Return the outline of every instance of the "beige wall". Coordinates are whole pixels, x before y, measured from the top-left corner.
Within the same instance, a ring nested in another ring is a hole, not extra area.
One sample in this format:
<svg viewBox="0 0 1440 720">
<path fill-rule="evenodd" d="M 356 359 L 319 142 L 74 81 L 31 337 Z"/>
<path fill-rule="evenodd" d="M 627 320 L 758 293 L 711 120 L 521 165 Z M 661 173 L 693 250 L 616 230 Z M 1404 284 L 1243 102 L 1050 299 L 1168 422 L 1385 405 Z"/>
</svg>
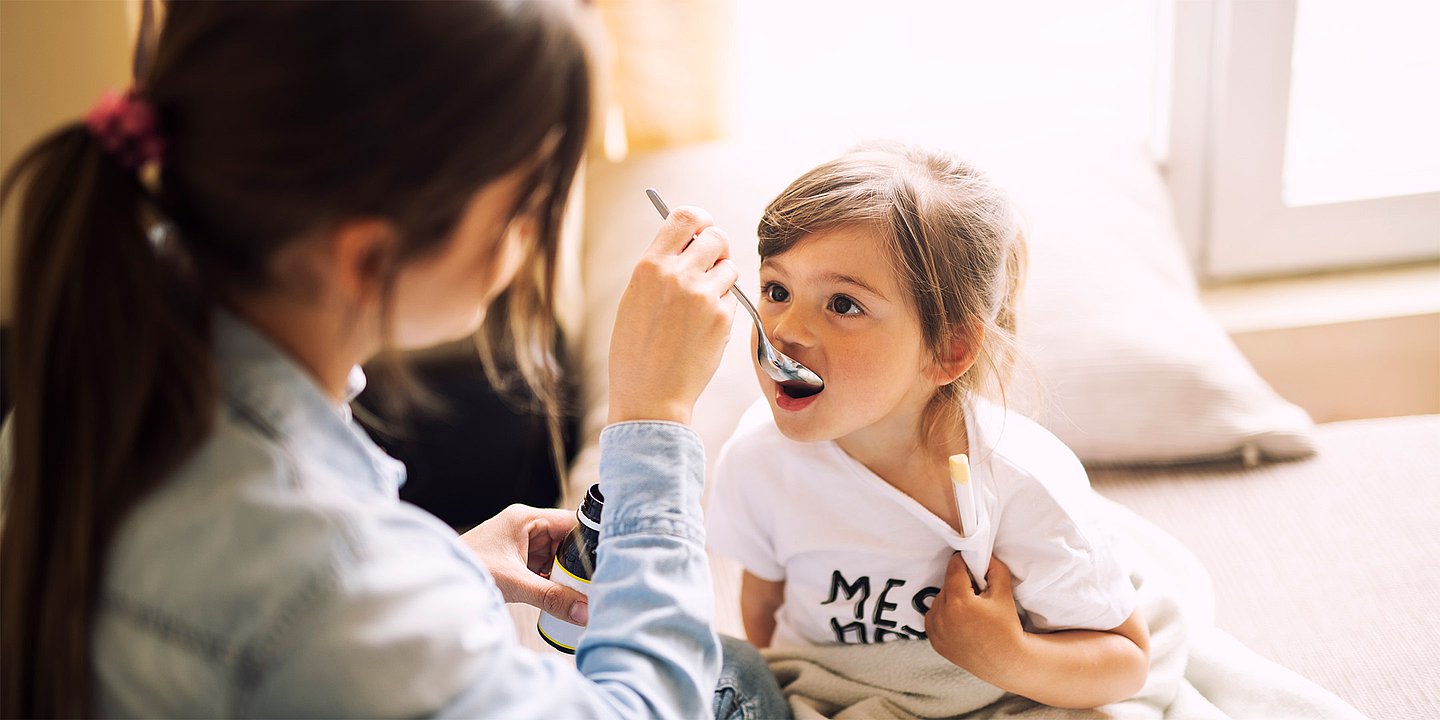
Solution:
<svg viewBox="0 0 1440 720">
<path fill-rule="evenodd" d="M 1235 343 L 1260 373 L 1282 396 L 1306 409 L 1316 422 L 1420 414 L 1440 413 L 1440 313 L 1427 313 L 1414 315 L 1233 333 Z"/>
<path fill-rule="evenodd" d="M 0 167 L 7 172 L 12 162 L 35 140 L 62 123 L 80 118 L 104 89 L 121 89 L 129 83 L 131 4 L 118 0 L 0 0 Z M 14 223 L 13 208 L 8 208 L 0 225 L 0 322 L 8 322 L 13 310 Z"/>
<path fill-rule="evenodd" d="M 1284 397 L 1306 409 L 1317 422 L 1417 414 L 1440 413 L 1440 261 L 1399 266 L 1236 283 L 1206 289 L 1201 297 L 1257 371 Z"/>
</svg>

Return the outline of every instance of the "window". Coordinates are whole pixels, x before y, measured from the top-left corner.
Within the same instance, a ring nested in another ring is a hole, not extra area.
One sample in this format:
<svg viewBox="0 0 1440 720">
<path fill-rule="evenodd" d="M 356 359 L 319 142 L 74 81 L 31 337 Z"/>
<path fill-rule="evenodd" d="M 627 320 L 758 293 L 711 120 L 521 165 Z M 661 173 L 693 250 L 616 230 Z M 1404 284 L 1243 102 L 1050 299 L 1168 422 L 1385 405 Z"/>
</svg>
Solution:
<svg viewBox="0 0 1440 720">
<path fill-rule="evenodd" d="M 1158 0 L 1110 0 L 1100 3 L 1075 3 L 1068 0 L 1026 0 L 1000 3 L 940 2 L 933 0 L 832 0 L 824 3 L 736 0 L 739 78 L 737 134 L 759 141 L 787 141 L 844 146 L 861 139 L 884 137 L 917 142 L 936 142 L 959 151 L 988 150 L 997 140 L 1022 145 L 1028 142 L 1115 140 L 1143 143 L 1150 133 Z"/>
<path fill-rule="evenodd" d="M 1435 41 L 1440 29 L 1440 3 L 1383 1 L 1360 4 L 1338 0 L 1299 0 L 1296 8 L 1284 169 L 1283 198 L 1289 207 L 1440 191 L 1440 90 L 1440 46 Z"/>
<path fill-rule="evenodd" d="M 1025 0 L 1003 3 L 843 0 L 818 4 L 737 0 L 740 135 L 751 139 L 837 146 L 875 135 L 944 144 L 956 150 L 1003 154 L 1028 143 L 1149 143 L 1169 182 L 1177 219 L 1197 274 L 1211 281 L 1440 257 L 1440 93 L 1434 90 L 1440 71 L 1440 3 L 1433 0 L 1116 0 L 1098 3 Z"/>
<path fill-rule="evenodd" d="M 1380 0 L 1362 4 L 1331 0 L 1172 0 L 1174 41 L 1170 89 L 1167 167 L 1180 224 L 1201 274 L 1214 279 L 1289 273 L 1440 257 L 1440 144 L 1433 129 L 1440 125 L 1440 96 L 1432 88 L 1440 74 L 1440 8 L 1424 0 Z"/>
</svg>

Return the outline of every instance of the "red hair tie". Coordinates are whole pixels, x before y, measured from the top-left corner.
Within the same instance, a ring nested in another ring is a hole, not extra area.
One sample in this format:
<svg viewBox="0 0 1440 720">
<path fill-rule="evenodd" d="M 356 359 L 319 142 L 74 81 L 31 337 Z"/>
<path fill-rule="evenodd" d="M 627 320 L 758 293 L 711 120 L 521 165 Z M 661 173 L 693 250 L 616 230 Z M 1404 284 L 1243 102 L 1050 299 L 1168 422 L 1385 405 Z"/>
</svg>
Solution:
<svg viewBox="0 0 1440 720">
<path fill-rule="evenodd" d="M 151 105 L 131 89 L 122 95 L 111 91 L 104 92 L 86 118 L 86 127 L 106 151 L 128 168 L 137 169 L 162 159 L 165 144 L 159 132 L 156 113 Z"/>
</svg>

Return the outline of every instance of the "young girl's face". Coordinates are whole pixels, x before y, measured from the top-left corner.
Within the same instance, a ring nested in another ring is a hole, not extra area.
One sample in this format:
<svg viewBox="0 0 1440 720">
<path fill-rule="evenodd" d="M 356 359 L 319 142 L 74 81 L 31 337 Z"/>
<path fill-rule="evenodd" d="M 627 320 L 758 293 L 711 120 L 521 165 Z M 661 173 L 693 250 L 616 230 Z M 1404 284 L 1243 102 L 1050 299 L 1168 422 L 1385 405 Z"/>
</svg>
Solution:
<svg viewBox="0 0 1440 720">
<path fill-rule="evenodd" d="M 915 437 L 923 410 L 936 389 L 930 361 L 909 289 L 901 285 L 881 240 L 863 229 L 839 229 L 808 236 L 784 253 L 767 258 L 761 263 L 759 311 L 770 338 L 778 349 L 818 373 L 825 381 L 823 392 L 806 398 L 792 398 L 757 367 L 757 374 L 780 431 L 797 441 L 838 440 L 909 440 Z"/>
</svg>

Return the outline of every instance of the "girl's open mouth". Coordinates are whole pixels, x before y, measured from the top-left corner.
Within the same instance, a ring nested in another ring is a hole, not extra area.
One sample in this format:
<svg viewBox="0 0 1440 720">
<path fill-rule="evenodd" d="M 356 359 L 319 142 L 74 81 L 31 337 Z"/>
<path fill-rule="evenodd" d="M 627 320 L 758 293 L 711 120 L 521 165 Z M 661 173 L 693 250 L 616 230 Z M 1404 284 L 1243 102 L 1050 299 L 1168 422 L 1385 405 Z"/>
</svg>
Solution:
<svg viewBox="0 0 1440 720">
<path fill-rule="evenodd" d="M 788 411 L 797 411 L 802 410 L 814 402 L 823 391 L 800 383 L 784 383 L 777 385 L 776 394 L 777 405 L 780 409 Z"/>
</svg>

